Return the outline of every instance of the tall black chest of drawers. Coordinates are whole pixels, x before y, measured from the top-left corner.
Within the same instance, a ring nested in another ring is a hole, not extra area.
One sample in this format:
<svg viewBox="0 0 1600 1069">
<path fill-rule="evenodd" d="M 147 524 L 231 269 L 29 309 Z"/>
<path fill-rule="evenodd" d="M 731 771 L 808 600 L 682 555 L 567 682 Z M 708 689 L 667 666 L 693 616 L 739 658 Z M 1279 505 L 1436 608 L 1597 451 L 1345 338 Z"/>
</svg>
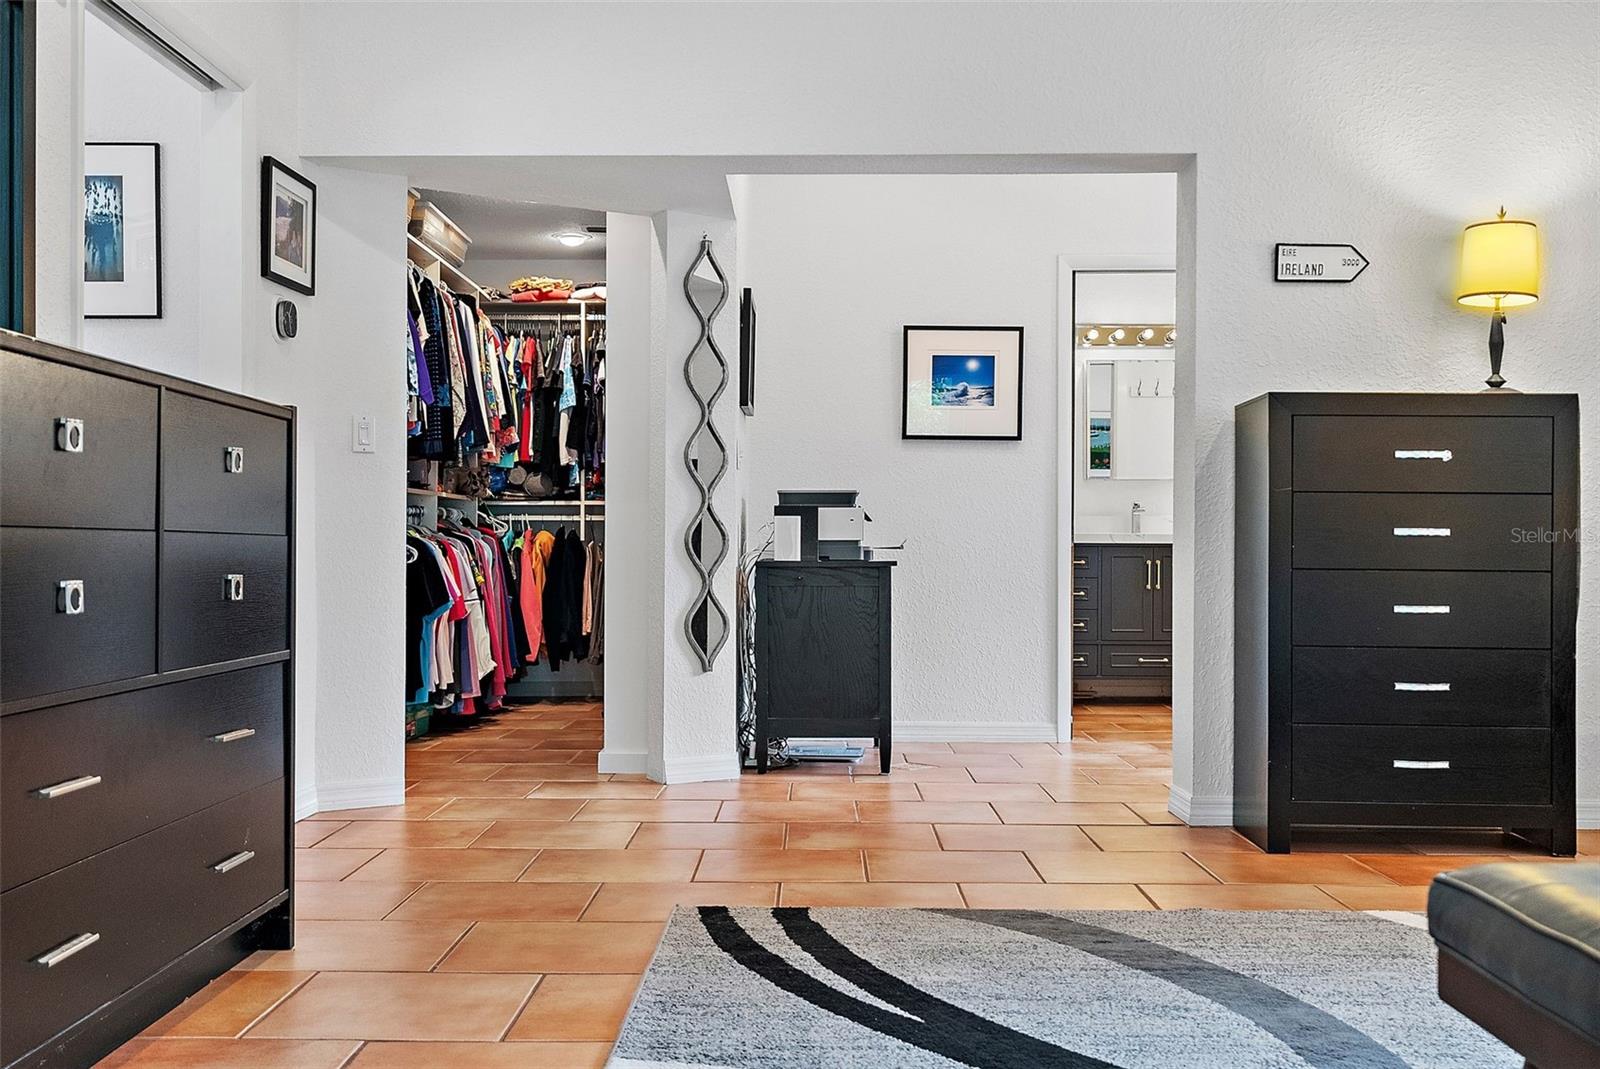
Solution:
<svg viewBox="0 0 1600 1069">
<path fill-rule="evenodd" d="M 1562 855 L 1575 852 L 1575 635 L 1578 588 L 1578 401 L 1575 395 L 1270 393 L 1238 406 L 1236 413 L 1234 825 L 1269 852 L 1289 851 L 1292 829 L 1307 826 L 1500 828 Z"/>
<path fill-rule="evenodd" d="M 292 946 L 292 818 L 293 410 L 0 332 L 0 1002 L 0 1063 L 10 1069 L 90 1064 L 254 950 Z"/>
</svg>

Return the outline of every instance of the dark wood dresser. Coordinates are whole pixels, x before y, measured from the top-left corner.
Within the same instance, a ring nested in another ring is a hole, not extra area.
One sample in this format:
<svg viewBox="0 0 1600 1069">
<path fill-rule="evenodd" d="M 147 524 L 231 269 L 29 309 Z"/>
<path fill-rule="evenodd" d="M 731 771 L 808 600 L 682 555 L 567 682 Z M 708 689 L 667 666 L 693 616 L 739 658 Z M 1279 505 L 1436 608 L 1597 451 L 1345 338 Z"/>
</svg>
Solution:
<svg viewBox="0 0 1600 1069">
<path fill-rule="evenodd" d="M 1289 851 L 1292 828 L 1309 825 L 1500 828 L 1564 856 L 1575 852 L 1575 641 L 1578 553 L 1578 401 L 1575 395 L 1524 395 L 1509 392 L 1465 395 L 1271 393 L 1236 408 L 1234 824 L 1269 852 Z"/>
<path fill-rule="evenodd" d="M 1163 696 L 1171 693 L 1172 589 L 1172 546 L 1168 543 L 1075 543 L 1073 555 L 1073 642 L 1072 649 L 1074 692 L 1084 697 L 1117 696 Z"/>
<path fill-rule="evenodd" d="M 0 886 L 0 1062 L 8 1067 L 87 1066 L 254 950 L 292 945 L 291 809 L 294 411 L 0 332 Z"/>
<path fill-rule="evenodd" d="M 894 561 L 786 561 L 764 560 L 757 562 L 755 578 L 755 692 L 757 769 L 767 771 L 769 738 L 778 737 L 874 738 L 878 743 L 882 773 L 890 771 L 892 739 L 891 692 L 892 671 L 891 578 Z"/>
</svg>

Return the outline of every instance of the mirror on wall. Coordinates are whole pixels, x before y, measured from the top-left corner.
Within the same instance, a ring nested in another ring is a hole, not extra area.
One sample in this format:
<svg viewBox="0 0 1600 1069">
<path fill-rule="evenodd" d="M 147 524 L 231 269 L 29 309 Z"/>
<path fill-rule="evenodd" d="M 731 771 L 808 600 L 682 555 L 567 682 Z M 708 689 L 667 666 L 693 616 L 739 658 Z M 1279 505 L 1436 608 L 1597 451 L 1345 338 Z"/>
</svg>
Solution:
<svg viewBox="0 0 1600 1069">
<path fill-rule="evenodd" d="M 1085 435 L 1086 477 L 1091 478 L 1113 478 L 1112 450 L 1113 446 L 1113 395 L 1115 387 L 1115 364 L 1109 361 L 1096 361 L 1085 364 L 1086 388 Z"/>
</svg>

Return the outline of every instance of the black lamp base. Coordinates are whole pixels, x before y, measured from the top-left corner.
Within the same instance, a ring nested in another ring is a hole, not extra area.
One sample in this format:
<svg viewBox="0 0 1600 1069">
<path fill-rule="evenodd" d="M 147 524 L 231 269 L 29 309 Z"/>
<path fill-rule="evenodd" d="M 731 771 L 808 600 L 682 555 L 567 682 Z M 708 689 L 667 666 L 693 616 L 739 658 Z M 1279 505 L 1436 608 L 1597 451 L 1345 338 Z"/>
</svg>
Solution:
<svg viewBox="0 0 1600 1069">
<path fill-rule="evenodd" d="M 1484 381 L 1492 389 L 1502 388 L 1506 381 L 1500 373 L 1504 346 L 1504 333 L 1505 315 L 1498 310 L 1492 315 L 1489 340 L 1489 349 L 1491 368 L 1491 376 Z"/>
</svg>

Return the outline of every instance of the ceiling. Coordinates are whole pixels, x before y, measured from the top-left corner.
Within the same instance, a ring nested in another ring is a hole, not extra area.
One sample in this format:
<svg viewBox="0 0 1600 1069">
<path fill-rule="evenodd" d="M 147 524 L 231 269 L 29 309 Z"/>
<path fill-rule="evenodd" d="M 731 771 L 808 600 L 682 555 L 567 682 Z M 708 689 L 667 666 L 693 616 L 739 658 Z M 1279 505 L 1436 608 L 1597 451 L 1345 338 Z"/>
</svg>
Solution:
<svg viewBox="0 0 1600 1069">
<path fill-rule="evenodd" d="M 581 246 L 567 247 L 554 239 L 553 234 L 567 232 L 584 232 L 585 226 L 605 226 L 606 212 L 520 201 L 503 200 L 475 194 L 459 193 L 418 187 L 418 192 L 424 199 L 432 202 L 471 238 L 470 258 L 476 260 L 556 260 L 589 261 L 605 258 L 605 235 L 597 235 Z"/>
</svg>

